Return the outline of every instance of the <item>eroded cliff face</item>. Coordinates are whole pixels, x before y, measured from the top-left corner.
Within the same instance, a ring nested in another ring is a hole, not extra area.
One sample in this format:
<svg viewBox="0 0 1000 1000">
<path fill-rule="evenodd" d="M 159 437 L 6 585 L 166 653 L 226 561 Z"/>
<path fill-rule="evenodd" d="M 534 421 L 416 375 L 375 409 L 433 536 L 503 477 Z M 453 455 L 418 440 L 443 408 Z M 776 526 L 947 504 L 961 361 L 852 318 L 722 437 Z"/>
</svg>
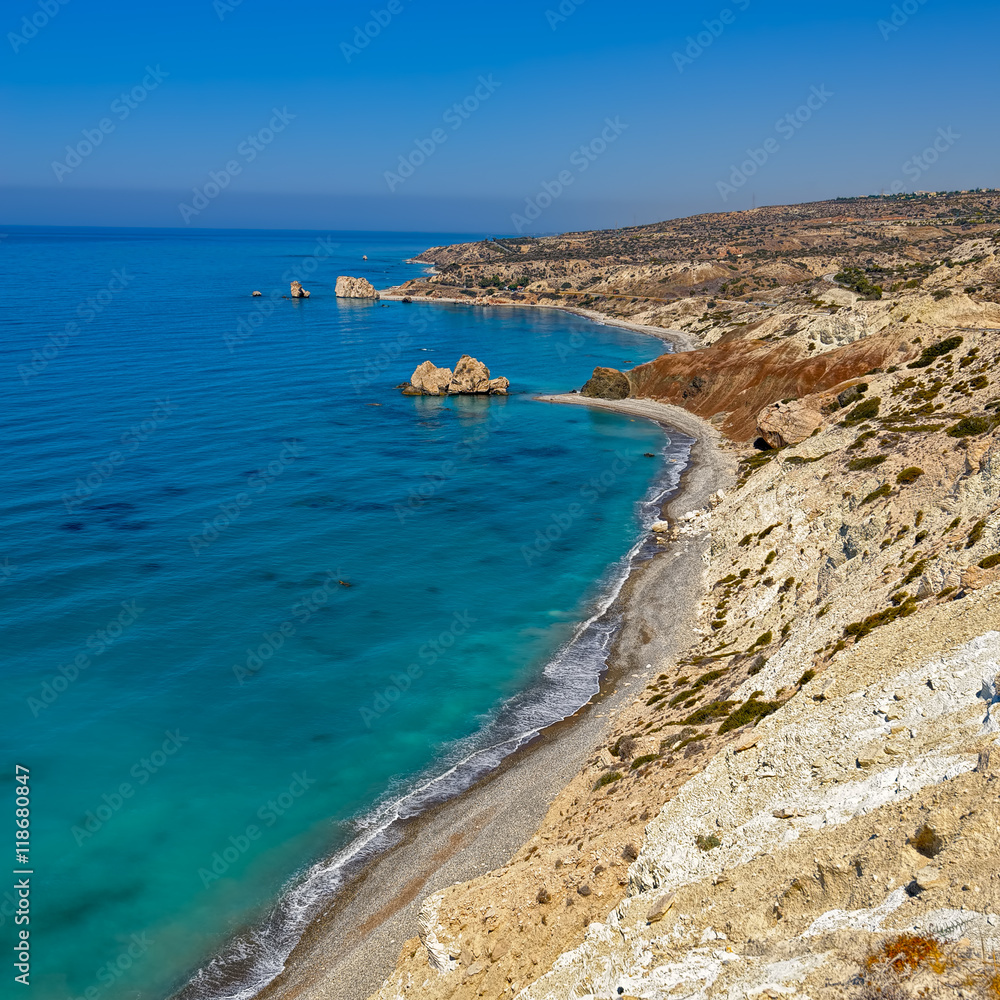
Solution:
<svg viewBox="0 0 1000 1000">
<path fill-rule="evenodd" d="M 812 358 L 796 343 L 774 343 L 757 340 L 727 339 L 700 350 L 662 356 L 628 372 L 633 397 L 653 399 L 678 405 L 706 419 L 718 418 L 723 433 L 737 441 L 752 441 L 757 435 L 757 413 L 772 402 L 824 391 L 873 370 L 903 363 L 918 352 L 905 331 L 895 331 L 878 337 L 868 338 Z"/>
<path fill-rule="evenodd" d="M 855 365 L 856 343 L 803 362 L 787 347 L 787 377 L 774 396 L 797 395 L 823 419 L 816 432 L 795 446 L 755 454 L 745 450 L 738 487 L 658 534 L 666 546 L 679 535 L 705 542 L 705 589 L 695 626 L 701 638 L 680 656 L 653 664 L 645 690 L 619 717 L 585 769 L 555 801 L 536 835 L 510 863 L 482 878 L 438 892 L 426 905 L 422 937 L 409 942 L 378 1000 L 406 997 L 640 998 L 778 996 L 843 997 L 865 980 L 875 996 L 950 995 L 964 981 L 971 996 L 996 972 L 984 958 L 1000 947 L 1000 808 L 1000 698 L 997 677 L 1000 666 L 1000 338 L 991 331 L 925 331 L 918 344 L 890 335 Z M 641 376 L 697 413 L 705 393 L 737 437 L 745 437 L 759 410 L 719 382 L 685 398 L 681 371 L 653 362 Z M 886 950 L 903 930 L 917 939 L 914 963 L 896 961 Z M 715 356 L 736 380 L 740 364 L 720 349 Z"/>
</svg>

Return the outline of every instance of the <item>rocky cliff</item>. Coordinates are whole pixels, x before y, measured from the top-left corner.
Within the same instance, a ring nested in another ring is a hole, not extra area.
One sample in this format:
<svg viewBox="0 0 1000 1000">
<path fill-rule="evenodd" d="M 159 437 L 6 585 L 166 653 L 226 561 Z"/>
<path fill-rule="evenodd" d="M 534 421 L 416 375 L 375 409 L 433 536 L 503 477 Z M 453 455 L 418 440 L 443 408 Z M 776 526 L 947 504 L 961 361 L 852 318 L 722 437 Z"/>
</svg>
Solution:
<svg viewBox="0 0 1000 1000">
<path fill-rule="evenodd" d="M 593 276 L 619 291 L 596 305 L 610 314 L 682 327 L 703 345 L 621 373 L 595 373 L 594 395 L 626 394 L 684 407 L 723 431 L 741 467 L 723 495 L 656 531 L 656 544 L 696 540 L 704 550 L 704 594 L 695 611 L 695 640 L 681 655 L 650 659 L 639 698 L 614 720 L 586 766 L 554 802 L 534 837 L 508 862 L 482 878 L 435 893 L 423 906 L 420 935 L 409 941 L 378 998 L 520 997 L 526 1000 L 697 997 L 889 998 L 1000 995 L 995 955 L 1000 949 L 1000 610 L 1000 265 L 996 232 L 960 215 L 967 204 L 997 214 L 997 193 L 894 204 L 895 220 L 863 199 L 849 203 L 847 219 L 785 209 L 665 224 L 607 238 L 627 255 L 629 235 L 669 252 L 675 235 L 715 233 L 723 253 L 702 241 L 699 258 L 655 264 L 604 258 L 574 272 L 573 240 L 601 247 L 600 233 L 552 239 L 546 269 Z M 441 274 L 483 275 L 514 264 L 479 246 L 431 251 Z M 654 603 L 640 609 L 639 642 L 651 642 L 659 613 Z M 656 273 L 667 275 L 670 295 L 642 299 Z M 846 236 L 867 240 L 873 251 L 848 256 Z M 522 253 L 542 259 L 542 241 L 525 241 Z M 864 275 L 880 279 L 880 298 L 865 290 Z M 750 254 L 755 231 L 765 252 Z"/>
</svg>

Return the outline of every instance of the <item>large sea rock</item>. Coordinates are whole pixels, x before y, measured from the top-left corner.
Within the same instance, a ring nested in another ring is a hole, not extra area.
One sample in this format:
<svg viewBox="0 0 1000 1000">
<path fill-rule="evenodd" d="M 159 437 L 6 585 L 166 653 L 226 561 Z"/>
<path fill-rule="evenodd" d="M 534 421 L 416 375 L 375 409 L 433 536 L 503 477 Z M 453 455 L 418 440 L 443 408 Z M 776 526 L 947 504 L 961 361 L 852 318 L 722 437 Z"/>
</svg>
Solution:
<svg viewBox="0 0 1000 1000">
<path fill-rule="evenodd" d="M 340 276 L 336 280 L 335 293 L 336 297 L 353 298 L 368 298 L 379 299 L 379 293 L 367 279 L 358 277 Z"/>
<path fill-rule="evenodd" d="M 631 388 L 628 378 L 624 373 L 616 369 L 604 367 L 595 367 L 592 377 L 585 384 L 581 390 L 581 395 L 588 397 L 615 400 L 625 399 L 629 396 Z"/>
<path fill-rule="evenodd" d="M 310 297 L 310 291 L 304 289 L 299 281 L 292 281 L 290 285 L 290 296 L 293 298 L 306 298 Z"/>
<path fill-rule="evenodd" d="M 449 386 L 449 392 L 458 393 L 489 393 L 490 372 L 486 365 L 469 355 L 463 355 L 455 366 L 453 378 Z"/>
<path fill-rule="evenodd" d="M 451 394 L 506 394 L 510 384 L 508 379 L 504 377 L 491 378 L 489 370 L 485 364 L 468 355 L 462 355 L 454 369 L 436 367 L 431 361 L 425 361 L 416 368 L 409 382 L 402 387 L 404 394 L 446 395 Z"/>
<path fill-rule="evenodd" d="M 410 380 L 410 384 L 413 390 L 423 394 L 439 395 L 447 393 L 448 388 L 452 381 L 453 373 L 450 368 L 439 368 L 429 361 L 425 361 L 416 368 Z"/>
</svg>

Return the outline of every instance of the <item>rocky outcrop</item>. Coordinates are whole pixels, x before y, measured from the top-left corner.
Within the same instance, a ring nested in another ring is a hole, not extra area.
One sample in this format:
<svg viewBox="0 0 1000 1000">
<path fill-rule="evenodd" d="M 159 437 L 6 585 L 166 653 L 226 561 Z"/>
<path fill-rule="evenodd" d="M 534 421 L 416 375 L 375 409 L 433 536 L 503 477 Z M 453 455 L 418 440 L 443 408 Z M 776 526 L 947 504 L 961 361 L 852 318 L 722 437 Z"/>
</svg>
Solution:
<svg viewBox="0 0 1000 1000">
<path fill-rule="evenodd" d="M 339 276 L 336 281 L 335 292 L 336 297 L 349 298 L 366 298 L 379 299 L 379 294 L 372 284 L 365 278 L 346 276 Z"/>
<path fill-rule="evenodd" d="M 489 369 L 485 364 L 468 355 L 463 355 L 453 370 L 448 368 L 439 368 L 429 361 L 424 362 L 416 368 L 409 382 L 402 387 L 403 392 L 410 395 L 489 394 L 501 395 L 507 393 L 510 384 L 508 379 L 504 377 L 491 378 Z"/>
<path fill-rule="evenodd" d="M 585 384 L 580 391 L 583 396 L 613 400 L 626 399 L 630 394 L 630 385 L 628 377 L 619 370 L 605 367 L 595 367 L 592 377 Z"/>
<path fill-rule="evenodd" d="M 310 291 L 303 288 L 300 282 L 296 281 L 292 281 L 290 287 L 290 296 L 293 298 L 306 298 L 310 297 Z"/>
<path fill-rule="evenodd" d="M 760 411 L 757 417 L 757 432 L 771 448 L 779 448 L 800 443 L 812 435 L 823 423 L 823 416 L 819 411 L 800 400 L 792 400 L 787 402 L 776 402 Z"/>
<path fill-rule="evenodd" d="M 482 393 L 489 392 L 490 384 L 490 373 L 486 365 L 467 355 L 463 355 L 455 366 L 453 379 L 449 387 L 449 392 L 466 393 Z"/>
<path fill-rule="evenodd" d="M 439 395 L 447 393 L 453 377 L 453 371 L 448 368 L 439 368 L 429 361 L 425 361 L 416 368 L 410 380 L 410 385 L 412 389 L 421 394 Z"/>
</svg>

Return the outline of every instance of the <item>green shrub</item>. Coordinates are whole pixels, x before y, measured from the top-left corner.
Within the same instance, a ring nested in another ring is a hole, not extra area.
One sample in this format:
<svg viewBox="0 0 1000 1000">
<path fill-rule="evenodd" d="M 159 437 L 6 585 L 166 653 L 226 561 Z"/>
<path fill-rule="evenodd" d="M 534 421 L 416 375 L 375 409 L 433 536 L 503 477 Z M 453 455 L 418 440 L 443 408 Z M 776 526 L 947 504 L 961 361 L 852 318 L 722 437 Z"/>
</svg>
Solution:
<svg viewBox="0 0 1000 1000">
<path fill-rule="evenodd" d="M 926 559 L 921 559 L 914 565 L 901 582 L 901 586 L 905 586 L 911 583 L 923 574 L 928 562 Z"/>
<path fill-rule="evenodd" d="M 978 563 L 979 568 L 990 569 L 1000 564 L 1000 553 L 995 554 L 985 558 Z"/>
<path fill-rule="evenodd" d="M 630 770 L 635 770 L 647 763 L 661 758 L 659 753 L 651 753 L 639 757 L 633 760 L 630 766 Z"/>
<path fill-rule="evenodd" d="M 833 276 L 836 282 L 868 299 L 881 299 L 883 292 L 882 286 L 872 283 L 865 272 L 860 267 L 847 267 Z"/>
<path fill-rule="evenodd" d="M 721 846 L 722 841 L 715 833 L 707 835 L 698 834 L 695 838 L 695 845 L 702 851 L 709 851 Z"/>
<path fill-rule="evenodd" d="M 848 464 L 848 469 L 852 471 L 861 471 L 871 469 L 880 465 L 886 461 L 886 456 L 879 455 L 856 459 L 851 460 Z"/>
<path fill-rule="evenodd" d="M 901 485 L 909 485 L 917 481 L 923 474 L 923 470 L 918 467 L 913 466 L 903 470 L 896 476 L 896 482 Z"/>
<path fill-rule="evenodd" d="M 869 616 L 861 621 L 850 624 L 844 630 L 845 636 L 853 636 L 856 640 L 860 640 L 876 629 L 892 622 L 902 617 L 906 617 L 916 612 L 916 601 L 911 598 L 900 605 Z"/>
<path fill-rule="evenodd" d="M 757 639 L 756 639 L 750 649 L 756 648 L 758 646 L 765 646 L 770 645 L 773 640 L 773 634 L 770 630 L 760 635 Z"/>
<path fill-rule="evenodd" d="M 816 675 L 815 670 L 809 669 L 803 673 L 798 682 L 798 686 L 801 687 L 810 682 Z"/>
<path fill-rule="evenodd" d="M 597 790 L 621 779 L 622 775 L 621 772 L 614 771 L 603 774 L 594 785 L 594 790 Z"/>
<path fill-rule="evenodd" d="M 758 724 L 761 719 L 771 714 L 781 707 L 782 702 L 778 701 L 762 702 L 758 700 L 764 693 L 757 691 L 752 694 L 748 700 L 722 723 L 718 731 L 720 735 L 748 724 Z"/>
<path fill-rule="evenodd" d="M 928 367 L 937 359 L 953 351 L 962 344 L 963 340 L 962 336 L 955 336 L 939 342 L 924 349 L 918 359 L 906 366 L 911 369 L 918 369 Z"/>
<path fill-rule="evenodd" d="M 968 535 L 965 548 L 973 548 L 982 538 L 986 524 L 985 519 L 981 519 L 974 524 Z"/>
<path fill-rule="evenodd" d="M 960 438 L 982 434 L 990 430 L 995 424 L 995 418 L 977 415 L 965 417 L 946 431 L 949 436 Z"/>
<path fill-rule="evenodd" d="M 860 403 L 849 412 L 841 423 L 842 426 L 853 426 L 875 418 L 879 412 L 881 401 L 881 397 L 873 397 Z"/>
<path fill-rule="evenodd" d="M 715 701 L 703 706 L 682 721 L 684 725 L 703 725 L 722 717 L 728 716 L 733 706 L 738 703 L 731 701 Z"/>
<path fill-rule="evenodd" d="M 887 496 L 891 493 L 891 487 L 887 484 L 883 484 L 882 486 L 868 494 L 861 502 L 861 506 L 868 503 Z"/>
</svg>

